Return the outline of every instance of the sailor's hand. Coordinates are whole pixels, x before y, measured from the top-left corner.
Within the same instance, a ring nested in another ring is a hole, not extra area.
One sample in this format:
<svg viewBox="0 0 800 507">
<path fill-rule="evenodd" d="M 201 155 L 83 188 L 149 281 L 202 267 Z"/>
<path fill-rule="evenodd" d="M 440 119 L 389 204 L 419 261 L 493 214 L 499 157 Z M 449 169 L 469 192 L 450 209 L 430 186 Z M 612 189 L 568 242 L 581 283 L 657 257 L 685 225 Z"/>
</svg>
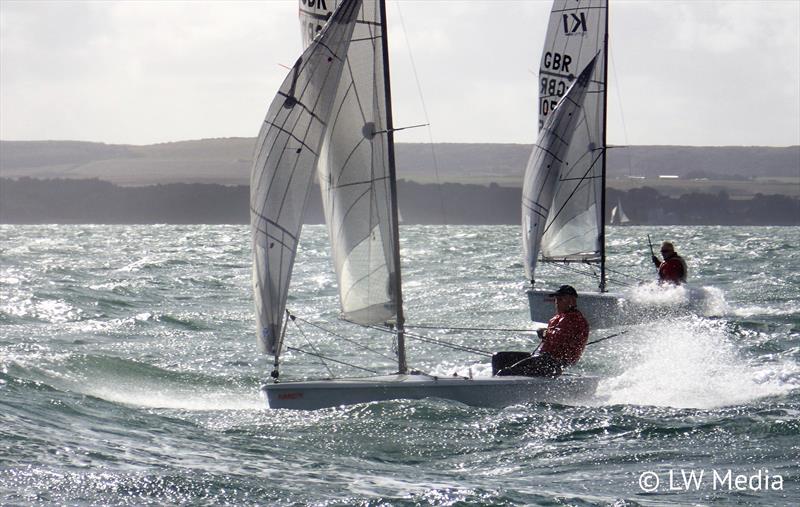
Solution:
<svg viewBox="0 0 800 507">
<path fill-rule="evenodd" d="M 652 257 L 652 262 L 658 267 L 661 263 L 659 259 L 654 254 Z"/>
</svg>

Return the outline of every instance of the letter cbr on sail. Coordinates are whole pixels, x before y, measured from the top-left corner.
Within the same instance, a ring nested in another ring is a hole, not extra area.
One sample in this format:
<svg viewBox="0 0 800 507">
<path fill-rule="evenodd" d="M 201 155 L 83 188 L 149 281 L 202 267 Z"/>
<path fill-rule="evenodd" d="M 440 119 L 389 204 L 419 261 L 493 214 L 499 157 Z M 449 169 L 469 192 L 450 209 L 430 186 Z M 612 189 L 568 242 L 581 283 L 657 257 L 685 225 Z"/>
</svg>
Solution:
<svg viewBox="0 0 800 507">
<path fill-rule="evenodd" d="M 555 113 L 555 106 L 567 92 L 577 75 L 582 73 L 593 60 L 594 68 L 583 97 L 579 102 L 581 109 L 579 123 L 575 125 L 566 149 L 559 157 L 560 165 L 555 181 L 551 201 L 538 203 L 548 210 L 540 245 L 538 251 L 525 252 L 534 256 L 540 254 L 544 261 L 581 262 L 597 262 L 601 264 L 601 291 L 604 286 L 604 259 L 605 141 L 607 42 L 607 0 L 554 0 L 539 71 L 539 126 L 543 129 L 548 117 Z M 528 279 L 532 281 L 535 262 L 526 262 Z"/>
<path fill-rule="evenodd" d="M 393 234 L 394 226 L 391 168 L 393 163 L 391 113 L 388 94 L 388 68 L 384 53 L 384 15 L 383 2 L 369 0 L 364 2 L 358 16 L 335 98 L 331 118 L 326 130 L 317 167 L 322 199 L 338 284 L 342 314 L 345 319 L 362 325 L 381 324 L 396 319 L 399 308 L 398 245 Z M 301 2 L 300 15 L 304 44 L 312 44 L 317 29 L 325 19 L 324 3 Z"/>
<path fill-rule="evenodd" d="M 258 341 L 261 351 L 278 356 L 280 352 L 280 333 L 306 202 L 342 71 L 361 0 L 344 0 L 314 42 L 303 52 L 284 81 L 269 108 L 257 141 L 251 173 L 250 194 L 251 229 L 253 258 L 253 281 L 256 313 L 259 332 Z"/>
</svg>

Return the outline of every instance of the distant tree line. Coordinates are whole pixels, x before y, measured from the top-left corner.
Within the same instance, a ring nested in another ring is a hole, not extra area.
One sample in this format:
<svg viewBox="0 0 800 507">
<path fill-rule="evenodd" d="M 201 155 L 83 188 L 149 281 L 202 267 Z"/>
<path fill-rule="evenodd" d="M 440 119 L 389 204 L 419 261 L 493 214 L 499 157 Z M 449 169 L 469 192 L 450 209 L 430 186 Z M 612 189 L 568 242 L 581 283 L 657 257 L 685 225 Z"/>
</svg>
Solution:
<svg viewBox="0 0 800 507">
<path fill-rule="evenodd" d="M 21 178 L 17 179 L 0 179 L 0 223 L 17 224 L 62 223 L 147 224 L 151 223 L 202 224 L 249 223 L 249 188 L 245 186 L 227 186 L 212 184 L 170 184 L 139 187 L 123 187 L 95 179 L 87 180 Z M 607 195 L 606 216 L 611 217 L 611 208 L 620 202 L 632 224 L 689 225 L 800 225 L 800 199 L 779 195 L 756 195 L 751 199 L 731 199 L 724 191 L 717 194 L 686 194 L 678 198 L 666 197 L 648 186 L 625 191 L 609 189 Z M 488 186 L 448 183 L 438 185 L 416 183 L 400 180 L 398 186 L 401 220 L 407 224 L 520 224 L 521 189 L 493 184 Z M 318 188 L 313 188 L 311 192 L 305 223 L 323 223 L 323 214 Z"/>
</svg>

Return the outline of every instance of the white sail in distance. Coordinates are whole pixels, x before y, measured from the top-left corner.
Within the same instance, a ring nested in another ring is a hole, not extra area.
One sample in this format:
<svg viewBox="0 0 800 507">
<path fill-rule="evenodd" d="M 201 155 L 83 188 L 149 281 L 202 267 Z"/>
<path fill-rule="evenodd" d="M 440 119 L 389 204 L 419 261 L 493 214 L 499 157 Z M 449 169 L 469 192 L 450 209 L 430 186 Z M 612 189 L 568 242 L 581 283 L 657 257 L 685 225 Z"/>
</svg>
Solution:
<svg viewBox="0 0 800 507">
<path fill-rule="evenodd" d="M 596 67 L 596 59 L 590 61 L 588 65 L 568 89 L 546 120 L 527 164 L 523 185 L 522 206 L 523 248 L 525 259 L 526 277 L 533 281 L 538 256 L 550 217 L 553 211 L 550 207 L 555 193 L 559 187 L 560 176 L 569 170 L 565 155 L 569 153 L 576 127 L 585 121 L 583 105 L 591 85 L 591 78 Z"/>
<path fill-rule="evenodd" d="M 344 0 L 315 41 L 304 51 L 287 76 L 270 106 L 258 137 L 251 171 L 250 194 L 251 234 L 253 257 L 253 283 L 259 347 L 265 353 L 276 355 L 280 353 L 279 340 L 289 286 L 306 204 L 322 142 L 330 116 L 361 0 Z"/>
<path fill-rule="evenodd" d="M 622 225 L 628 223 L 630 220 L 625 213 L 620 200 L 618 199 L 617 205 L 612 208 L 611 213 L 610 223 L 616 225 Z"/>
<path fill-rule="evenodd" d="M 607 0 L 555 0 L 553 6 L 539 71 L 539 122 L 541 127 L 578 74 L 599 54 L 582 106 L 582 119 L 575 129 L 554 190 L 552 203 L 548 204 L 549 214 L 542 239 L 540 252 L 543 259 L 582 262 L 599 262 L 603 254 L 604 244 L 602 212 L 605 178 L 605 84 L 607 8 Z"/>
<path fill-rule="evenodd" d="M 398 309 L 397 271 L 395 250 L 399 248 L 392 235 L 393 219 L 390 185 L 390 161 L 391 139 L 386 87 L 386 63 L 382 49 L 383 39 L 382 1 L 365 0 L 360 10 L 337 91 L 329 127 L 326 131 L 318 166 L 318 175 L 337 279 L 343 318 L 361 324 L 379 324 L 395 319 Z M 301 31 L 305 44 L 312 44 L 317 32 L 334 6 L 334 0 L 311 2 L 300 0 Z"/>
</svg>

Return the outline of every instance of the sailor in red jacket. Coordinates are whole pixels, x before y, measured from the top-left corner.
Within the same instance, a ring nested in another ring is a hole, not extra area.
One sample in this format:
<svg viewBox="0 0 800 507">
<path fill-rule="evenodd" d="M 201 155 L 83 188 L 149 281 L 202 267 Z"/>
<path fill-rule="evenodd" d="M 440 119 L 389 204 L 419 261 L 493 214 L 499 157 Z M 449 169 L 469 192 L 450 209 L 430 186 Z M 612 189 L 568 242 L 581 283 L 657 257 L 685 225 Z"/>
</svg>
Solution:
<svg viewBox="0 0 800 507">
<path fill-rule="evenodd" d="M 569 285 L 563 285 L 554 294 L 557 314 L 549 321 L 546 329 L 540 329 L 538 333 L 543 342 L 538 353 L 508 351 L 495 353 L 492 358 L 493 375 L 504 376 L 512 375 L 535 376 L 548 376 L 555 377 L 561 374 L 565 367 L 576 363 L 580 358 L 587 343 L 590 327 L 577 307 L 577 291 Z"/>
<path fill-rule="evenodd" d="M 680 285 L 686 282 L 688 271 L 684 259 L 675 252 L 674 245 L 670 242 L 666 241 L 661 244 L 661 253 L 664 259 L 662 262 L 654 254 L 652 257 L 653 262 L 658 270 L 659 283 L 668 283 L 676 285 Z"/>
</svg>

